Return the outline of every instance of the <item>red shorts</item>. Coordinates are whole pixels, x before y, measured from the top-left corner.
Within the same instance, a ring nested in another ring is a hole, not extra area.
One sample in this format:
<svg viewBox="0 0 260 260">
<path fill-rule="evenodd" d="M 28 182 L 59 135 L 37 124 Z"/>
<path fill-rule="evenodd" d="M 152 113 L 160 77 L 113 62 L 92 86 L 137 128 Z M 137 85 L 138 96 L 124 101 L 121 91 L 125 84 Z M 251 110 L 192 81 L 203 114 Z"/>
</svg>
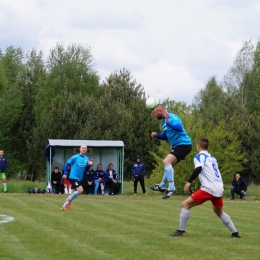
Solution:
<svg viewBox="0 0 260 260">
<path fill-rule="evenodd" d="M 201 190 L 198 190 L 194 193 L 191 196 L 192 199 L 199 204 L 202 204 L 207 201 L 210 200 L 215 207 L 217 208 L 221 208 L 223 205 L 223 201 L 222 197 L 216 197 L 205 191 L 200 189 Z"/>
<path fill-rule="evenodd" d="M 64 180 L 63 183 L 64 186 L 71 187 L 71 184 L 68 180 Z"/>
</svg>

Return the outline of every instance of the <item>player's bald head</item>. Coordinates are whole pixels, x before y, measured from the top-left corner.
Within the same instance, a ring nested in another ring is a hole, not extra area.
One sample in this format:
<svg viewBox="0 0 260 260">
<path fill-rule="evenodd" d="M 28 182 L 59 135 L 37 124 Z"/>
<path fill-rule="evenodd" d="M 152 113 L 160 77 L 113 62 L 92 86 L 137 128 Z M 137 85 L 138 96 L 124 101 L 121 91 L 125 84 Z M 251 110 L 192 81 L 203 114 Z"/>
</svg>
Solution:
<svg viewBox="0 0 260 260">
<path fill-rule="evenodd" d="M 165 108 L 162 104 L 158 104 L 155 108 L 155 109 L 160 110 L 165 110 Z"/>
<path fill-rule="evenodd" d="M 86 155 L 87 149 L 87 145 L 86 144 L 82 144 L 80 147 L 80 154 L 84 155 L 85 153 Z"/>
</svg>

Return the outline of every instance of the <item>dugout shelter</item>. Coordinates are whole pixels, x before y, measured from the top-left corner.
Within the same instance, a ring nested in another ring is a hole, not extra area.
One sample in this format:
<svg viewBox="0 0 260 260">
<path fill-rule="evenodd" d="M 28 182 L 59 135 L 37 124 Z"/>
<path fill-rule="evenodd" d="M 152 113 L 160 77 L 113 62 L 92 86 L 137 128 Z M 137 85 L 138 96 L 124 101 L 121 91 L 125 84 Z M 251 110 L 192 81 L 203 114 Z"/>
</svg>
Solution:
<svg viewBox="0 0 260 260">
<path fill-rule="evenodd" d="M 54 167 L 59 167 L 61 173 L 67 160 L 72 156 L 79 153 L 79 148 L 82 144 L 86 144 L 88 149 L 86 155 L 94 160 L 93 169 L 96 170 L 97 164 L 101 162 L 104 172 L 107 168 L 109 163 L 113 163 L 114 167 L 118 174 L 118 181 L 120 184 L 120 193 L 123 194 L 124 160 L 124 145 L 123 141 L 101 140 L 75 140 L 53 139 L 49 139 L 47 144 L 45 150 L 44 156 L 46 157 L 46 183 L 50 182 L 51 178 L 51 173 Z"/>
</svg>

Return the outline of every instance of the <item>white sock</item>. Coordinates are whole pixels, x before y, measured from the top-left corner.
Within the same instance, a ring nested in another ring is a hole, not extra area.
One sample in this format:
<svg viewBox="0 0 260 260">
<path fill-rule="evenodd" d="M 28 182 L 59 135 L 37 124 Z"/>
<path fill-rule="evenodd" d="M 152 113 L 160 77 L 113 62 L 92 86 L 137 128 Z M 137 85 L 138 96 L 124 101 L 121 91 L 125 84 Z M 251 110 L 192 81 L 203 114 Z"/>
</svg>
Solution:
<svg viewBox="0 0 260 260">
<path fill-rule="evenodd" d="M 180 229 L 181 231 L 185 231 L 186 229 L 187 223 L 190 216 L 190 210 L 188 209 L 182 208 L 180 216 Z"/>
<path fill-rule="evenodd" d="M 71 189 L 70 187 L 68 193 L 71 194 Z"/>
<path fill-rule="evenodd" d="M 220 217 L 220 218 L 222 221 L 232 233 L 238 232 L 237 231 L 229 215 L 224 212 L 223 212 Z"/>
</svg>

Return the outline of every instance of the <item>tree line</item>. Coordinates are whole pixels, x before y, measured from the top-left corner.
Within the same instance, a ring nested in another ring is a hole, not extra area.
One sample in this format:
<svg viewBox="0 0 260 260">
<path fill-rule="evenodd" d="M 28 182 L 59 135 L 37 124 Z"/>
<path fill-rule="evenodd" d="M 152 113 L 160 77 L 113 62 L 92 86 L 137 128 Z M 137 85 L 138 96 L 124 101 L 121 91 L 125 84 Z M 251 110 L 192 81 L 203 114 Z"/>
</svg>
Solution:
<svg viewBox="0 0 260 260">
<path fill-rule="evenodd" d="M 170 150 L 169 143 L 153 139 L 149 136 L 152 131 L 161 132 L 160 122 L 145 108 L 146 94 L 142 85 L 136 81 L 130 71 L 124 68 L 112 73 L 102 82 L 97 72 L 90 46 L 74 43 L 67 46 L 58 42 L 55 47 L 51 49 L 48 58 L 44 61 L 42 51 L 38 52 L 34 49 L 25 53 L 21 48 L 12 46 L 0 51 L 0 148 L 4 149 L 9 161 L 8 177 L 15 177 L 20 172 L 25 171 L 27 179 L 33 180 L 42 178 L 45 174 L 45 159 L 43 155 L 44 149 L 48 139 L 122 140 L 125 144 L 124 175 L 126 179 L 131 178 L 131 165 L 136 155 L 140 154 L 147 167 L 147 174 L 152 181 L 160 180 L 162 172 L 162 159 Z M 234 63 L 220 83 L 215 75 L 209 79 L 204 88 L 197 93 L 191 105 L 166 98 L 163 102 L 167 109 L 179 115 L 182 119 L 186 129 L 193 141 L 193 151 L 183 163 L 179 164 L 176 168 L 177 179 L 181 185 L 192 171 L 193 167 L 193 157 L 196 153 L 196 142 L 200 136 L 207 136 L 210 141 L 210 150 L 218 159 L 225 183 L 229 183 L 235 171 L 240 171 L 248 181 L 260 182 L 259 135 L 260 118 L 260 41 L 254 46 L 251 41 L 246 41 L 236 56 Z"/>
</svg>

